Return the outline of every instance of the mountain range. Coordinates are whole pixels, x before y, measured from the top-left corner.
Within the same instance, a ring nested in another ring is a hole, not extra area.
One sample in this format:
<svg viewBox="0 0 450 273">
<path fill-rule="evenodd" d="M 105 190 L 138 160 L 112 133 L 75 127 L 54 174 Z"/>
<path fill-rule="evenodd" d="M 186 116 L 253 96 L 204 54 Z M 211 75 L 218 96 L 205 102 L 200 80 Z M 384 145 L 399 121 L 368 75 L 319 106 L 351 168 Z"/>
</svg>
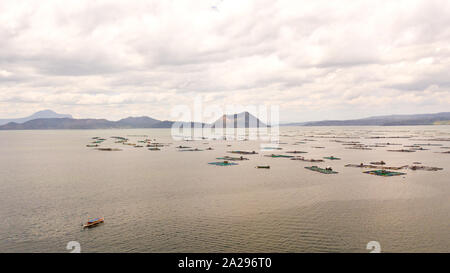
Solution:
<svg viewBox="0 0 450 273">
<path fill-rule="evenodd" d="M 175 121 L 163 121 L 144 116 L 140 117 L 130 117 L 122 119 L 118 121 L 111 121 L 104 119 L 75 119 L 68 115 L 61 115 L 49 110 L 41 111 L 27 118 L 14 119 L 10 122 L 0 126 L 0 130 L 32 130 L 63 129 L 121 129 L 144 128 L 171 128 Z M 180 122 L 184 127 L 188 126 L 220 128 L 224 128 L 232 124 L 233 128 L 243 127 L 247 128 L 251 127 L 266 126 L 261 121 L 251 114 L 247 112 L 231 115 L 225 115 L 212 124 L 199 123 L 193 122 Z M 47 114 L 44 118 L 42 114 L 44 112 Z M 37 117 L 34 119 L 28 119 L 31 117 Z"/>
<path fill-rule="evenodd" d="M 309 122 L 297 123 L 292 123 L 282 124 L 282 126 L 395 126 L 418 125 L 426 125 L 443 124 L 447 124 L 450 120 L 450 112 L 440 112 L 442 113 L 428 114 L 400 115 L 395 115 L 377 116 L 359 119 L 343 120 L 329 120 Z"/>
<path fill-rule="evenodd" d="M 171 128 L 175 121 L 163 121 L 144 116 L 140 117 L 130 117 L 122 119 L 118 121 L 111 121 L 104 119 L 75 119 L 70 115 L 58 114 L 50 110 L 43 110 L 25 118 L 9 119 L 0 119 L 0 130 L 34 130 L 57 129 L 120 129 L 143 128 Z M 309 122 L 280 124 L 280 126 L 390 126 L 413 125 L 423 125 L 450 124 L 450 112 L 444 112 L 433 114 L 375 116 L 361 119 L 343 120 L 329 120 Z M 241 113 L 223 116 L 211 124 L 188 122 L 182 122 L 183 125 L 217 128 L 240 128 L 263 127 L 268 126 L 248 112 L 241 112 Z"/>
</svg>

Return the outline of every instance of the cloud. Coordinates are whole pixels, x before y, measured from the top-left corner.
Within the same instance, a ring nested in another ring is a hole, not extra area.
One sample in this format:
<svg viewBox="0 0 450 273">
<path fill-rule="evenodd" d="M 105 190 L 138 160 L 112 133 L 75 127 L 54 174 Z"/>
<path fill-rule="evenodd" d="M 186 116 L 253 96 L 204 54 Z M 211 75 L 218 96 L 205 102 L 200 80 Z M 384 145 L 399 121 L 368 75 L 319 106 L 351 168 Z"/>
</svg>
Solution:
<svg viewBox="0 0 450 273">
<path fill-rule="evenodd" d="M 450 5 L 449 1 L 289 1 L 285 0 L 231 1 L 178 1 L 0 1 L 0 117 L 22 116 L 45 107 L 70 113 L 77 117 L 95 117 L 118 118 L 128 115 L 149 115 L 164 119 L 170 117 L 170 108 L 181 103 L 191 104 L 193 97 L 199 94 L 222 106 L 232 103 L 241 104 L 278 104 L 282 112 L 281 119 L 287 121 L 359 117 L 363 115 L 446 111 L 450 95 L 450 83 L 447 75 L 450 70 L 450 28 Z"/>
</svg>

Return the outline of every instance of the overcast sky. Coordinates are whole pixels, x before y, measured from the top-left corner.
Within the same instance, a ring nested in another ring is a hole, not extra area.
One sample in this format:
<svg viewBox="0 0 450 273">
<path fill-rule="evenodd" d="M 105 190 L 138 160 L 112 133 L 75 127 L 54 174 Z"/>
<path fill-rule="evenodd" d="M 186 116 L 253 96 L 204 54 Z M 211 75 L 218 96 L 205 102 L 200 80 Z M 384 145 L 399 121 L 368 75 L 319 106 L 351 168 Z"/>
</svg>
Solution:
<svg viewBox="0 0 450 273">
<path fill-rule="evenodd" d="M 0 118 L 21 117 L 43 109 L 50 109 L 80 118 L 86 117 L 116 119 L 129 116 L 146 115 L 161 119 L 170 119 L 170 108 L 178 104 L 192 104 L 194 96 L 201 94 L 206 102 L 224 106 L 228 104 L 279 105 L 281 121 L 297 121 L 356 118 L 382 114 L 419 113 L 450 111 L 450 1 L 378 1 L 277 1 L 273 0 L 241 1 L 234 0 L 150 1 L 11 1 L 1 0 L 0 5 Z"/>
</svg>

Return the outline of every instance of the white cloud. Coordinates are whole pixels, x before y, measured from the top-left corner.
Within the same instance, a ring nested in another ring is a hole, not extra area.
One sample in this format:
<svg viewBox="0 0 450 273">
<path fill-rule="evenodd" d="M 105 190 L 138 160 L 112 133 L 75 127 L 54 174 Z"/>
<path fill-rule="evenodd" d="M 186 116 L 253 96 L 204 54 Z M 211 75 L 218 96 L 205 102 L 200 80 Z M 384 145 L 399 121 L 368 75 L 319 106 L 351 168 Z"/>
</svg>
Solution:
<svg viewBox="0 0 450 273">
<path fill-rule="evenodd" d="M 450 3 L 446 1 L 268 1 L 221 1 L 215 0 L 187 1 L 0 1 L 0 117 L 22 116 L 43 108 L 70 113 L 77 117 L 103 117 L 115 119 L 128 115 L 148 115 L 163 119 L 170 117 L 170 107 L 180 103 L 191 103 L 195 94 L 202 94 L 218 104 L 279 104 L 284 122 L 336 118 L 348 118 L 379 114 L 447 111 L 450 94 L 450 27 Z"/>
</svg>

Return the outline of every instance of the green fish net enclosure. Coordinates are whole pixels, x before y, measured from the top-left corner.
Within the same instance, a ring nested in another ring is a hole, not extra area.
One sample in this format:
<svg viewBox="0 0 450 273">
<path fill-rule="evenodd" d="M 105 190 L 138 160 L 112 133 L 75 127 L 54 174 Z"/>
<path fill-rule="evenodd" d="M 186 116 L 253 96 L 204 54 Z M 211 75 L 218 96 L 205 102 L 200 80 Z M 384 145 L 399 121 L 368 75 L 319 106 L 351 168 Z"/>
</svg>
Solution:
<svg viewBox="0 0 450 273">
<path fill-rule="evenodd" d="M 211 165 L 222 166 L 238 165 L 237 163 L 229 162 L 209 162 L 211 163 L 207 163 Z"/>
<path fill-rule="evenodd" d="M 316 166 L 311 166 L 313 167 L 304 167 L 307 169 L 325 174 L 337 174 L 338 172 L 328 169 L 321 168 Z"/>
<path fill-rule="evenodd" d="M 384 176 L 388 177 L 393 176 L 405 175 L 405 173 L 398 172 L 394 172 L 385 170 L 373 170 L 371 171 L 367 171 L 363 173 L 370 174 L 380 176 Z"/>
</svg>

